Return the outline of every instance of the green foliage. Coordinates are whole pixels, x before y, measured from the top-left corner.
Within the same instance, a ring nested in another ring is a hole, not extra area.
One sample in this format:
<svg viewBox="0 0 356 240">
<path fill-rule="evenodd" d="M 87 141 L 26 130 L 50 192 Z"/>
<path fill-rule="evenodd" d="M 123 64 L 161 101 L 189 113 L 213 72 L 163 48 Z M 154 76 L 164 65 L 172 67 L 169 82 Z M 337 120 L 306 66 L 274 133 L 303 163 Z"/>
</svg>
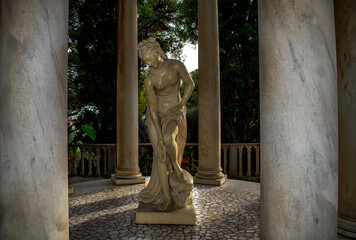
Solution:
<svg viewBox="0 0 356 240">
<path fill-rule="evenodd" d="M 116 141 L 116 82 L 117 54 L 117 14 L 118 10 L 117 1 L 105 0 L 90 1 L 86 0 L 69 0 L 69 40 L 68 99 L 69 112 L 76 115 L 74 126 L 77 132 L 71 141 L 93 142 L 89 135 L 84 132 L 82 125 L 89 124 L 97 131 L 95 142 L 100 143 L 112 143 Z M 257 0 L 219 0 L 220 50 L 222 142 L 259 142 L 259 96 L 257 20 Z M 183 44 L 187 41 L 196 44 L 198 33 L 198 0 L 138 0 L 138 42 L 151 36 L 157 38 L 164 50 L 171 53 L 174 57 L 179 58 Z M 198 71 L 190 73 L 196 84 L 196 88 L 187 104 L 188 142 L 197 142 L 197 111 L 198 96 L 197 91 L 198 83 L 197 79 Z M 147 104 L 143 84 L 148 68 L 139 60 L 139 113 L 143 120 Z"/>
<path fill-rule="evenodd" d="M 76 126 L 72 123 L 67 123 L 67 133 L 68 145 L 71 145 L 75 143 L 84 143 L 80 140 L 88 138 L 91 139 L 86 141 L 86 142 L 91 142 L 95 141 L 96 137 L 96 131 L 93 127 L 92 125 L 88 124 L 81 125 L 80 128 L 76 128 Z"/>
<path fill-rule="evenodd" d="M 259 88 L 258 55 L 257 0 L 219 0 L 220 41 L 221 86 L 222 134 L 222 138 L 223 142 L 259 142 Z"/>
<path fill-rule="evenodd" d="M 189 162 L 186 169 L 191 175 L 195 175 L 196 171 L 197 173 L 198 164 L 199 166 L 198 159 L 198 146 L 186 146 L 184 151 L 184 155 L 183 158 L 186 157 L 187 157 L 189 158 Z"/>
<path fill-rule="evenodd" d="M 196 44 L 198 39 L 198 1 L 196 0 L 184 0 L 179 2 L 178 7 L 179 11 L 181 15 L 180 23 L 179 28 L 180 26 L 180 35 L 184 40 L 189 42 L 193 44 Z"/>
<path fill-rule="evenodd" d="M 139 42 L 150 37 L 155 37 L 160 43 L 162 48 L 165 52 L 169 52 L 179 58 L 185 39 L 182 39 L 181 34 L 180 28 L 181 22 L 181 14 L 178 10 L 178 0 L 138 0 L 138 6 L 137 10 L 138 14 L 138 42 Z"/>
<path fill-rule="evenodd" d="M 71 124 L 67 123 L 67 137 L 68 145 L 70 145 L 74 142 L 74 138 L 77 131 L 76 128 L 75 130 Z"/>
<path fill-rule="evenodd" d="M 138 101 L 139 107 L 139 112 L 140 116 L 143 116 L 145 113 L 148 103 L 144 86 L 144 79 L 146 78 L 147 74 L 148 73 L 142 73 L 139 77 L 139 86 L 138 93 L 139 91 L 138 97 L 139 97 Z"/>
<path fill-rule="evenodd" d="M 198 107 L 196 106 L 191 107 L 187 108 L 187 112 L 186 116 L 187 120 L 187 143 L 198 143 Z"/>
<path fill-rule="evenodd" d="M 221 114 L 222 142 L 259 142 L 259 89 L 258 56 L 257 0 L 218 0 L 219 18 L 220 71 L 221 89 Z M 183 0 L 180 7 L 185 10 L 182 16 L 182 22 L 187 24 L 184 29 L 191 42 L 195 42 L 197 38 L 198 8 L 198 0 Z"/>
<path fill-rule="evenodd" d="M 69 0 L 69 41 L 68 94 L 69 114 L 81 112 L 74 124 L 77 129 L 81 129 L 81 125 L 91 124 L 97 131 L 96 143 L 112 143 L 116 141 L 116 85 L 117 51 L 118 1 L 104 0 L 91 1 L 87 0 Z M 163 49 L 177 57 L 179 57 L 186 37 L 182 30 L 182 15 L 180 11 L 180 1 L 174 0 L 138 0 L 138 42 L 151 36 L 156 37 L 161 44 Z M 139 60 L 139 113 L 142 119 L 146 109 L 147 105 L 143 83 L 147 70 L 143 63 Z M 87 136 L 79 140 L 85 143 L 92 141 Z M 88 106 L 94 106 L 98 111 L 91 111 Z M 82 134 L 78 134 L 76 138 L 81 138 Z"/>
<path fill-rule="evenodd" d="M 198 105 L 198 69 L 195 70 L 191 72 L 190 73 L 190 74 L 195 84 L 195 87 L 190 98 L 186 104 L 187 108 L 191 108 L 199 106 Z M 181 88 L 181 92 L 184 92 L 185 87 L 184 83 Z"/>
<path fill-rule="evenodd" d="M 139 152 L 139 166 L 140 170 L 143 175 L 150 175 L 152 170 L 153 156 L 153 150 L 151 146 L 146 146 L 148 147 L 140 147 Z"/>
<path fill-rule="evenodd" d="M 198 70 L 193 70 L 195 71 L 190 72 L 190 74 L 192 78 L 195 83 L 195 87 L 193 91 L 191 96 L 186 105 L 187 109 L 186 120 L 187 118 L 187 142 L 190 143 L 197 143 L 198 141 Z M 184 92 L 185 87 L 184 83 L 181 87 L 181 94 L 185 93 Z"/>
<path fill-rule="evenodd" d="M 86 125 L 82 125 L 81 127 L 85 134 L 89 137 L 94 141 L 95 141 L 96 137 L 96 132 L 93 127 L 89 124 L 84 124 Z"/>
<path fill-rule="evenodd" d="M 68 78 L 69 84 L 68 93 L 69 113 L 76 112 L 82 112 L 75 123 L 76 129 L 81 129 L 81 125 L 90 124 L 97 130 L 97 135 L 96 142 L 105 143 L 112 143 L 116 141 L 116 84 L 117 26 L 117 1 L 101 0 L 94 1 L 84 0 L 70 0 L 69 23 L 69 63 Z M 85 106 L 95 106 L 97 110 L 95 113 Z M 88 142 L 90 138 L 82 138 L 81 141 Z"/>
</svg>

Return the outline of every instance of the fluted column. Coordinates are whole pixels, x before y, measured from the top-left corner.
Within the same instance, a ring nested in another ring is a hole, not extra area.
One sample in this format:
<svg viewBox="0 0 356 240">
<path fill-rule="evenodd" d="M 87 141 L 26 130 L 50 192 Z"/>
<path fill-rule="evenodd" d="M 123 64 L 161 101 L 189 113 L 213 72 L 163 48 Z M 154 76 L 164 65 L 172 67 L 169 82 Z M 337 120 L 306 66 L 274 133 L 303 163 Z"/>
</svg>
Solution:
<svg viewBox="0 0 356 240">
<path fill-rule="evenodd" d="M 112 180 L 116 185 L 125 184 L 145 183 L 145 181 L 138 166 L 138 77 L 137 68 L 138 64 L 137 41 L 137 0 L 119 0 L 118 11 L 118 45 L 117 78 L 117 165 L 115 172 L 112 176 Z"/>
<path fill-rule="evenodd" d="M 260 66 L 261 114 L 261 239 L 287 240 L 314 239 L 337 239 L 338 145 L 338 121 L 335 30 L 333 0 L 317 0 L 313 1 L 305 0 L 294 1 L 274 0 L 259 0 L 258 6 Z"/>
<path fill-rule="evenodd" d="M 335 7 L 335 19 L 337 47 L 338 83 L 339 115 L 339 189 L 338 230 L 341 234 L 356 238 L 356 147 L 356 1 L 352 0 L 345 0 L 341 1 L 334 1 Z"/>
<path fill-rule="evenodd" d="M 68 15 L 68 1 L 49 0 L 45 1 L 35 0 L 0 0 L 0 7 L 0 239 L 69 239 L 68 215 L 67 122 L 67 69 Z"/>
<path fill-rule="evenodd" d="M 198 148 L 199 156 L 199 165 L 197 174 L 195 176 L 195 183 L 218 185 L 222 185 L 226 180 L 226 176 L 222 173 L 221 162 L 221 142 L 220 119 L 220 77 L 219 54 L 218 11 L 217 0 L 199 0 L 198 4 L 199 14 L 199 27 L 198 25 L 199 35 L 198 41 L 199 47 L 199 86 L 198 96 L 199 100 L 198 105 L 198 123 L 199 127 L 198 132 L 199 144 Z"/>
</svg>

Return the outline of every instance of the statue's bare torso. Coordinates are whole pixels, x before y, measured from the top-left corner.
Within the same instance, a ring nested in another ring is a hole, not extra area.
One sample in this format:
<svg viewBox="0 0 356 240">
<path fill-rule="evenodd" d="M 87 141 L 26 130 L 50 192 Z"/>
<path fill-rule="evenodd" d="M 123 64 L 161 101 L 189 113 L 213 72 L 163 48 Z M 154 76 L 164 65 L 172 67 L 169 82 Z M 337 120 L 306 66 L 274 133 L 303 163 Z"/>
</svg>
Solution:
<svg viewBox="0 0 356 240">
<path fill-rule="evenodd" d="M 180 90 L 180 77 L 178 71 L 179 65 L 181 65 L 180 61 L 172 60 L 166 60 L 156 69 L 152 68 L 150 71 L 148 76 L 145 81 L 152 81 L 152 85 L 154 89 L 156 95 L 157 103 L 157 108 L 159 115 L 163 115 L 165 112 L 174 107 L 180 102 L 181 98 L 179 88 Z"/>
</svg>

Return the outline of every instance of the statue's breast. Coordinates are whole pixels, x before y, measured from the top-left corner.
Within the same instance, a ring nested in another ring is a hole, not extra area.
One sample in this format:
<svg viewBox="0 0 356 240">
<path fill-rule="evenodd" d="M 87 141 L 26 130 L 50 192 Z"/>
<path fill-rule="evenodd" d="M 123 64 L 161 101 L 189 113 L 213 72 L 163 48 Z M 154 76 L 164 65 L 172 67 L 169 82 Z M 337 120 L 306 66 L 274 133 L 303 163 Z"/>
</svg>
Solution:
<svg viewBox="0 0 356 240">
<path fill-rule="evenodd" d="M 154 85 L 156 90 L 160 91 L 164 91 L 165 89 L 170 88 L 176 85 L 178 81 L 177 74 L 175 71 L 170 71 L 166 69 L 160 71 L 156 71 L 153 77 Z"/>
</svg>

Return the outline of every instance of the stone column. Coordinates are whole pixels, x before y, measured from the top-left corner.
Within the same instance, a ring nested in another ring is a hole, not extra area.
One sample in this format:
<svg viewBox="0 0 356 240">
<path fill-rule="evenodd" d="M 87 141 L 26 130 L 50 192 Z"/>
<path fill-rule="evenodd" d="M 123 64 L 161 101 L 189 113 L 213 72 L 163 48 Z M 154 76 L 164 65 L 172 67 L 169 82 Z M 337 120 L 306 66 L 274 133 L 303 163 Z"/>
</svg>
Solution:
<svg viewBox="0 0 356 240">
<path fill-rule="evenodd" d="M 356 157 L 356 1 L 352 0 L 346 0 L 342 1 L 334 1 L 335 7 L 335 17 L 337 48 L 338 84 L 339 116 L 339 189 L 338 230 L 341 234 L 356 238 Z"/>
<path fill-rule="evenodd" d="M 337 239 L 338 147 L 338 120 L 336 58 L 336 50 L 333 0 L 318 0 L 314 1 L 304 0 L 294 1 L 274 0 L 259 0 L 258 4 L 259 22 L 259 31 L 261 110 L 261 239 L 286 239 L 290 240 L 311 239 Z"/>
<path fill-rule="evenodd" d="M 68 2 L 53 0 L 42 1 L 38 0 L 1 0 L 0 5 L 0 216 L 0 239 L 69 239 L 68 216 L 67 143 L 67 64 L 68 20 Z"/>
<path fill-rule="evenodd" d="M 199 89 L 198 94 L 199 102 L 198 123 L 199 127 L 198 131 L 199 151 L 199 164 L 198 171 L 195 177 L 195 183 L 218 185 L 222 185 L 226 180 L 226 176 L 222 173 L 221 162 L 221 142 L 220 119 L 220 79 L 219 56 L 218 8 L 216 0 L 199 0 L 199 27 L 198 25 L 199 35 L 198 41 L 199 47 Z"/>
<path fill-rule="evenodd" d="M 137 41 L 137 0 L 119 0 L 118 13 L 118 45 L 117 78 L 117 166 L 111 179 L 116 185 L 127 184 L 145 183 L 145 179 L 140 172 L 138 165 L 138 77 L 137 68 L 138 64 Z"/>
</svg>

